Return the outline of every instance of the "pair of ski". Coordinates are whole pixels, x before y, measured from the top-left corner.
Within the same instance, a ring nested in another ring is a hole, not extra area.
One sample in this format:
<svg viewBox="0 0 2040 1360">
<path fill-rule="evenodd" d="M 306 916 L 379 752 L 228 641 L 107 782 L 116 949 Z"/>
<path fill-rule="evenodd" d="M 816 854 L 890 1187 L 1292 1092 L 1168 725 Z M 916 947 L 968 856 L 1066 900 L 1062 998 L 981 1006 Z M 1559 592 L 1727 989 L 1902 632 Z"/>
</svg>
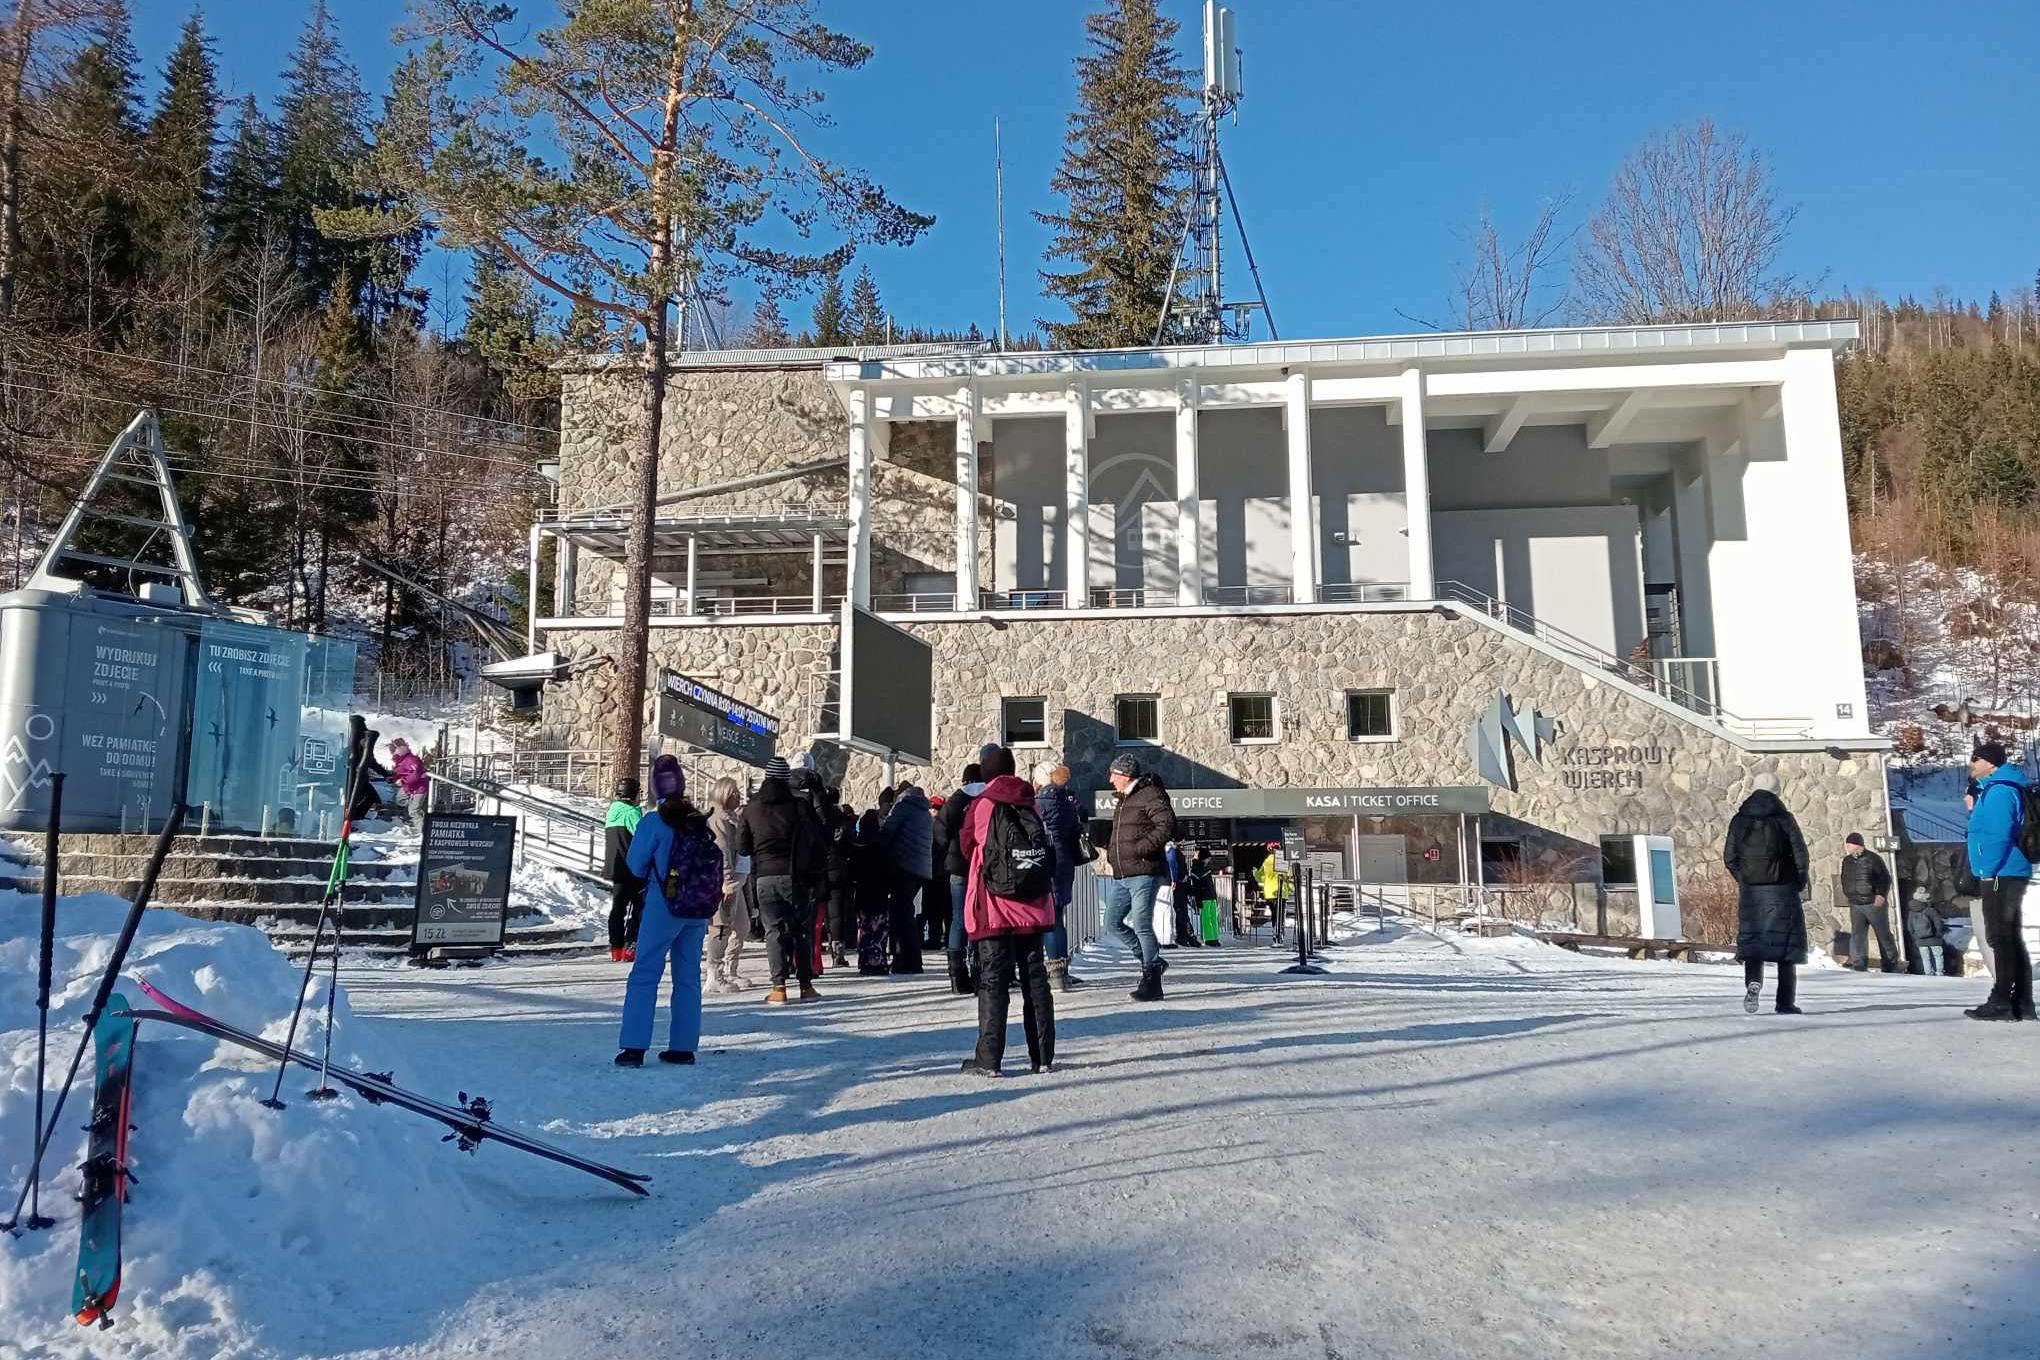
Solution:
<svg viewBox="0 0 2040 1360">
<path fill-rule="evenodd" d="M 596 1162 L 493 1122 L 489 1101 L 460 1092 L 454 1105 L 440 1102 L 392 1084 L 390 1073 L 358 1072 L 330 1065 L 327 1060 L 263 1038 L 203 1014 L 173 999 L 144 980 L 135 983 L 158 1009 L 126 1010 L 127 1020 L 169 1024 L 248 1049 L 275 1061 L 327 1072 L 331 1079 L 355 1091 L 371 1104 L 391 1104 L 438 1121 L 450 1130 L 441 1141 L 454 1141 L 461 1151 L 473 1152 L 483 1141 L 497 1142 L 592 1175 L 639 1196 L 647 1196 L 649 1176 L 620 1169 Z"/>
</svg>

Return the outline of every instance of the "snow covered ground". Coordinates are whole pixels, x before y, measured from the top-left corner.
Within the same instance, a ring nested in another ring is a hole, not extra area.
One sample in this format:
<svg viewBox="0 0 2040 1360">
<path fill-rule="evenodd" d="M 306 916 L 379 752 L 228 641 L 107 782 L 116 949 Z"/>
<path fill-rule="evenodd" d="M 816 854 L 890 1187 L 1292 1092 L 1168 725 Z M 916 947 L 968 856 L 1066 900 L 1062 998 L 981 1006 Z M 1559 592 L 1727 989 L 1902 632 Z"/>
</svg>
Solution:
<svg viewBox="0 0 2040 1360">
<path fill-rule="evenodd" d="M 824 977 L 822 1002 L 768 1010 L 757 992 L 711 999 L 701 1066 L 622 1071 L 609 1066 L 623 970 L 604 959 L 438 972 L 354 971 L 343 1047 L 438 1096 L 452 1083 L 495 1099 L 501 1119 L 656 1179 L 649 1201 L 495 1146 L 461 1157 L 415 1116 L 354 1104 L 262 1112 L 246 1077 L 214 1071 L 209 1042 L 145 1033 L 137 1065 L 143 1190 L 129 1210 L 130 1306 L 113 1331 L 83 1331 L 63 1317 L 71 1230 L 0 1248 L 0 1355 L 1083 1357 L 1639 1356 L 2002 1357 L 2040 1352 L 2040 1028 L 1964 1021 L 1984 982 L 1808 971 L 1801 1018 L 1744 1017 L 1732 968 L 1577 957 L 1520 939 L 1473 940 L 1392 929 L 1336 948 L 1329 977 L 1280 978 L 1286 956 L 1264 946 L 1176 954 L 1164 1005 L 1128 1004 L 1129 969 L 1112 954 L 1089 961 L 1098 985 L 1059 1001 L 1061 1071 L 1043 1076 L 1017 1075 L 989 1083 L 954 1072 L 971 1041 L 971 1003 L 944 995 L 939 981 Z M 10 1167 L 21 1121 L 0 1116 Z M 0 1082 L 13 1112 L 25 1082 Z"/>
</svg>

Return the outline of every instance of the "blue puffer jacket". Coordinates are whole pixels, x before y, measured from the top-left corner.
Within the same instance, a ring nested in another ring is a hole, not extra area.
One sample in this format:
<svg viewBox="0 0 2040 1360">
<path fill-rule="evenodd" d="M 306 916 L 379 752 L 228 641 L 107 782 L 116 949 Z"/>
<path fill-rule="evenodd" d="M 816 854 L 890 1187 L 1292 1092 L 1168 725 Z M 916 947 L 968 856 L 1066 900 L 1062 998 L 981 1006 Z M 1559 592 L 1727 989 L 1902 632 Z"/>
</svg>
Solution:
<svg viewBox="0 0 2040 1360">
<path fill-rule="evenodd" d="M 2025 777 L 2020 769 L 2007 763 L 1982 780 L 1967 825 L 1967 853 L 1971 871 L 1979 880 L 1997 877 L 2030 878 L 2034 868 L 2018 845 L 2024 802 Z"/>
<path fill-rule="evenodd" d="M 1076 797 L 1064 786 L 1051 784 L 1040 789 L 1035 798 L 1035 807 L 1054 852 L 1056 874 L 1062 875 L 1072 874 L 1081 859 L 1079 839 L 1083 826 L 1083 817 Z"/>
</svg>

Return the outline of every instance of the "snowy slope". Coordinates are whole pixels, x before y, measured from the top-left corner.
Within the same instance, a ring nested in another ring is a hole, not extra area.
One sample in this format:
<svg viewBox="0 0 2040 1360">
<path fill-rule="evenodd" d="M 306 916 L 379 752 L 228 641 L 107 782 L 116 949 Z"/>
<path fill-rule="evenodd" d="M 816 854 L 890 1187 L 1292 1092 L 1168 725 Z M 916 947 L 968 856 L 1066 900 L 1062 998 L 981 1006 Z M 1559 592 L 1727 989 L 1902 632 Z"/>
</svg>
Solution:
<svg viewBox="0 0 2040 1360">
<path fill-rule="evenodd" d="M 253 1055 L 166 1027 L 144 1027 L 136 1049 L 133 1154 L 139 1187 L 127 1213 L 125 1285 L 112 1331 L 85 1331 L 68 1319 L 69 1281 L 77 1250 L 75 1191 L 89 1101 L 90 1054 L 50 1154 L 42 1201 L 61 1226 L 0 1247 L 0 1356 L 117 1355 L 171 1358 L 314 1353 L 384 1341 L 419 1312 L 422 1275 L 463 1297 L 499 1272 L 502 1262 L 474 1247 L 512 1222 L 596 1213 L 595 1200 L 625 1197 L 580 1174 L 493 1146 L 471 1160 L 439 1145 L 441 1126 L 401 1110 L 369 1108 L 351 1099 L 320 1106 L 302 1097 L 313 1075 L 294 1068 L 284 1081 L 285 1112 L 262 1109 L 274 1071 Z M 300 975 L 259 931 L 150 912 L 125 970 L 226 1021 L 280 1039 Z M 0 1161 L 11 1198 L 28 1165 L 33 1097 L 36 904 L 22 894 L 0 893 Z M 127 904 L 109 896 L 63 898 L 55 960 L 50 1084 L 60 1079 Z M 449 1101 L 463 1082 L 459 1057 L 438 1051 L 428 1030 L 355 1018 L 343 995 L 337 1010 L 335 1061 L 395 1071 L 398 1082 Z M 313 996 L 299 1048 L 318 1044 L 325 989 Z M 499 1117 L 519 1123 L 518 1101 L 503 1100 Z"/>
</svg>

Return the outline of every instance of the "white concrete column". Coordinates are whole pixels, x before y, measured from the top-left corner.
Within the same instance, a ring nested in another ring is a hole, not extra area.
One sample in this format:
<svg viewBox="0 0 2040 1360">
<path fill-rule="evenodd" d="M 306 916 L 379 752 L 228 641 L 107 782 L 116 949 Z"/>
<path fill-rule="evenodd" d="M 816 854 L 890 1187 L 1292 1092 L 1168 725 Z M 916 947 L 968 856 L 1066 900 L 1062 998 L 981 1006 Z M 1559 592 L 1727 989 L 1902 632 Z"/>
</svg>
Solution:
<svg viewBox="0 0 2040 1360">
<path fill-rule="evenodd" d="M 537 650 L 537 622 L 539 615 L 539 602 L 541 526 L 535 522 L 530 528 L 528 538 L 527 623 L 527 653 L 535 654 Z M 554 610 L 555 616 L 560 612 L 556 601 Z"/>
<path fill-rule="evenodd" d="M 974 386 L 966 384 L 958 390 L 958 415 L 956 425 L 955 577 L 957 609 L 966 611 L 978 609 L 979 603 L 978 556 L 978 512 L 977 491 L 979 483 L 978 449 L 980 421 L 977 393 Z"/>
<path fill-rule="evenodd" d="M 1424 414 L 1425 384 L 1423 370 L 1413 366 L 1403 370 L 1399 398 L 1405 492 L 1409 598 L 1435 599 L 1430 500 Z"/>
<path fill-rule="evenodd" d="M 571 540 L 563 536 L 555 536 L 554 601 L 554 614 L 558 617 L 570 617 L 577 613 L 577 549 Z"/>
<path fill-rule="evenodd" d="M 690 534 L 687 539 L 686 570 L 682 612 L 684 616 L 691 617 L 695 614 L 696 608 L 698 572 L 697 541 L 696 536 Z"/>
<path fill-rule="evenodd" d="M 1186 380 L 1179 386 L 1176 411 L 1175 462 L 1177 508 L 1178 604 L 1188 606 L 1202 604 L 1203 590 L 1199 506 L 1198 412 L 1196 398 L 1197 387 L 1195 380 Z"/>
<path fill-rule="evenodd" d="M 1070 386 L 1065 413 L 1066 423 L 1065 586 L 1069 608 L 1088 607 L 1089 533 L 1088 466 L 1088 445 L 1090 425 L 1087 389 L 1080 381 Z"/>
<path fill-rule="evenodd" d="M 849 429 L 848 592 L 853 604 L 867 609 L 871 608 L 871 536 L 872 438 L 873 405 L 870 389 L 860 388 L 849 393 L 850 423 Z"/>
<path fill-rule="evenodd" d="M 826 609 L 824 582 L 824 536 L 818 532 L 813 536 L 812 549 L 812 608 L 814 613 L 821 614 Z"/>
<path fill-rule="evenodd" d="M 1284 388 L 1287 447 L 1287 483 L 1292 563 L 1292 601 L 1305 605 L 1316 600 L 1317 563 L 1313 559 L 1313 530 L 1310 428 L 1310 390 L 1308 373 L 1298 371 L 1287 375 Z"/>
</svg>

